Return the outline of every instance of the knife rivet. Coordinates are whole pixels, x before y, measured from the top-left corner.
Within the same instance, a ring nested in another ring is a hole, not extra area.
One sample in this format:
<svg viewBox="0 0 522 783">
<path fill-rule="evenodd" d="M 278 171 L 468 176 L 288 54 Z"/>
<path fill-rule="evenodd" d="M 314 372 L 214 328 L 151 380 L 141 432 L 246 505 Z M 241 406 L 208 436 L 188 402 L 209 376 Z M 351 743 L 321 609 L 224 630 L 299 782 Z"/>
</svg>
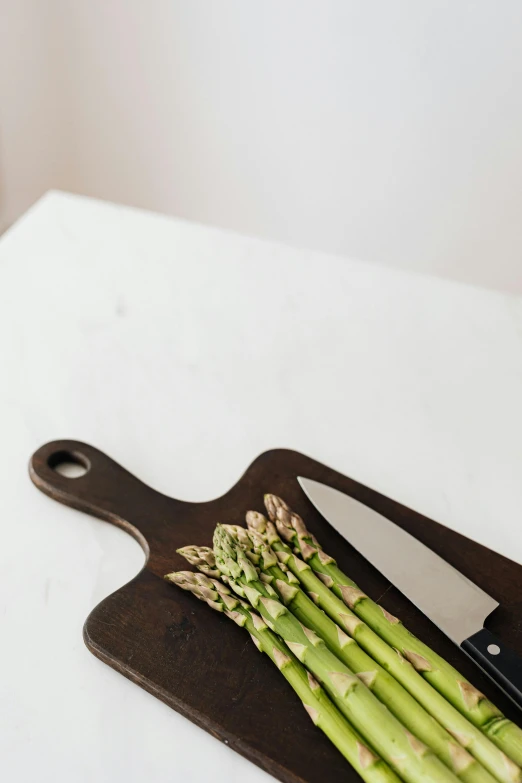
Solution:
<svg viewBox="0 0 522 783">
<path fill-rule="evenodd" d="M 492 655 L 498 655 L 500 652 L 500 648 L 498 645 L 494 644 L 490 644 L 487 648 L 488 653 Z"/>
</svg>

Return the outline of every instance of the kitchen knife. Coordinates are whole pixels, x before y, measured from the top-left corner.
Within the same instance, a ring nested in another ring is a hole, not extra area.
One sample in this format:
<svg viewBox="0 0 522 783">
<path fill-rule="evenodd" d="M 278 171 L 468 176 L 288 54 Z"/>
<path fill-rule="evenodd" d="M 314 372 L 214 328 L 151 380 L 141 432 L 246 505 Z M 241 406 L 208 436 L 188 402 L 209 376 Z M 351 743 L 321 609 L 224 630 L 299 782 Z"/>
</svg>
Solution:
<svg viewBox="0 0 522 783">
<path fill-rule="evenodd" d="M 522 708 L 522 659 L 484 626 L 485 619 L 499 606 L 498 602 L 417 539 L 377 512 L 338 490 L 310 479 L 298 477 L 300 485 L 314 506 L 338 532 L 450 638 L 459 646 Z"/>
</svg>

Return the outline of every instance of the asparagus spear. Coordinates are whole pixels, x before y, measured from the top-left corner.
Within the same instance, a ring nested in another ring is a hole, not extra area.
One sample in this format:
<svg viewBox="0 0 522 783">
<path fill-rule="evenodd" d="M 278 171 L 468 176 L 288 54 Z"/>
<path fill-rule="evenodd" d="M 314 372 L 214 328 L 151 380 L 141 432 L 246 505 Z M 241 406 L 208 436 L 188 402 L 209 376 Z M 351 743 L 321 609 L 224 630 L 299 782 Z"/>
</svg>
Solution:
<svg viewBox="0 0 522 783">
<path fill-rule="evenodd" d="M 268 655 L 295 691 L 312 720 L 327 736 L 347 760 L 367 783 L 400 783 L 399 778 L 382 760 L 373 753 L 333 704 L 317 681 L 311 676 L 277 635 L 270 631 L 259 615 L 252 611 L 250 606 L 231 595 L 231 591 L 222 583 L 216 579 L 210 579 L 202 573 L 198 574 L 189 571 L 166 574 L 165 579 L 192 593 L 214 609 L 223 613 L 249 632 L 257 648 Z M 205 566 L 205 557 L 198 567 Z"/>
<path fill-rule="evenodd" d="M 292 550 L 282 542 L 274 525 L 258 512 L 249 511 L 246 518 L 248 527 L 271 545 L 280 559 L 300 581 L 303 587 L 314 600 L 340 627 L 348 632 L 368 654 L 398 680 L 411 695 L 456 739 L 464 743 L 467 750 L 493 775 L 503 783 L 522 781 L 522 771 L 476 727 L 472 724 L 419 674 L 412 665 L 351 611 L 319 578 L 305 562 L 293 554 Z"/>
<path fill-rule="evenodd" d="M 220 572 L 215 563 L 215 557 L 212 549 L 208 547 L 189 545 L 177 550 L 177 553 L 182 555 L 190 564 L 196 566 L 200 572 L 209 577 L 219 579 Z"/>
<path fill-rule="evenodd" d="M 281 537 L 295 548 L 337 596 L 391 646 L 410 662 L 419 673 L 472 723 L 479 728 L 516 764 L 522 765 L 522 730 L 504 716 L 496 706 L 490 701 L 445 660 L 407 630 L 398 619 L 394 617 L 372 600 L 348 577 L 338 567 L 335 560 L 323 551 L 314 537 L 308 531 L 302 518 L 291 510 L 284 501 L 274 495 L 265 495 L 265 504 L 271 521 L 275 523 Z"/>
<path fill-rule="evenodd" d="M 408 783 L 455 783 L 456 777 L 419 739 L 409 732 L 373 694 L 355 674 L 327 648 L 323 640 L 307 627 L 301 624 L 297 619 L 277 598 L 277 594 L 271 586 L 260 581 L 255 566 L 222 526 L 218 525 L 214 535 L 214 551 L 218 568 L 228 579 L 228 584 L 247 599 L 252 606 L 259 611 L 268 626 L 281 636 L 291 650 L 323 686 L 342 713 L 391 767 Z"/>
<path fill-rule="evenodd" d="M 249 556 L 263 571 L 275 579 L 269 583 L 276 589 L 283 601 L 299 620 L 319 634 L 333 653 L 352 669 L 404 725 L 435 752 L 438 757 L 463 780 L 493 780 L 492 775 L 455 741 L 454 737 L 434 719 L 408 691 L 384 668 L 357 644 L 351 643 L 340 628 L 352 629 L 352 640 L 358 631 L 364 633 L 364 624 L 353 614 L 348 618 L 346 607 L 315 575 L 309 566 L 294 555 L 280 551 L 281 565 L 274 565 L 278 556 L 259 533 L 235 526 L 226 526 L 226 530 L 236 537 Z M 407 661 L 402 661 L 390 647 L 377 636 L 377 641 L 383 647 L 395 669 L 406 669 L 412 678 L 419 680 L 422 689 L 441 703 L 440 707 L 453 730 L 456 722 L 459 727 L 471 730 L 478 757 L 484 757 L 490 767 L 498 771 L 498 780 L 509 783 L 520 777 L 520 771 L 513 763 L 508 770 L 504 763 L 504 754 L 473 726 L 422 678 Z M 302 577 L 306 578 L 307 573 L 310 577 L 310 586 L 316 598 L 317 606 L 300 589 L 290 601 L 285 600 L 285 590 L 280 590 L 279 583 Z M 341 615 L 340 624 L 336 624 L 337 616 L 329 620 L 324 611 L 324 597 L 331 598 L 330 603 L 340 603 Z M 376 636 L 366 625 L 369 635 Z M 285 571 L 290 564 L 294 568 Z"/>
</svg>

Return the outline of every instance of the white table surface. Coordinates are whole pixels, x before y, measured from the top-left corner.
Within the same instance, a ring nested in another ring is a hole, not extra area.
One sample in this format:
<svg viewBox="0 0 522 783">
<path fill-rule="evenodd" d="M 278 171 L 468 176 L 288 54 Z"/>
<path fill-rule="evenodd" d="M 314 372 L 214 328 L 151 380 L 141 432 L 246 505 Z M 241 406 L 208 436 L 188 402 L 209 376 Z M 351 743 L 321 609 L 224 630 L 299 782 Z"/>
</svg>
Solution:
<svg viewBox="0 0 522 783">
<path fill-rule="evenodd" d="M 181 221 L 59 193 L 49 193 L 0 242 L 0 499 L 2 535 L 0 551 L 0 777 L 11 783 L 59 783 L 158 781 L 269 781 L 268 776 L 92 656 L 82 642 L 82 623 L 92 607 L 138 572 L 145 558 L 136 542 L 120 530 L 51 501 L 32 486 L 26 473 L 29 456 L 44 442 L 62 437 L 89 441 L 162 492 L 185 499 L 204 500 L 225 492 L 260 451 L 281 445 L 301 450 L 522 563 L 522 300 L 498 293 L 260 241 Z"/>
</svg>

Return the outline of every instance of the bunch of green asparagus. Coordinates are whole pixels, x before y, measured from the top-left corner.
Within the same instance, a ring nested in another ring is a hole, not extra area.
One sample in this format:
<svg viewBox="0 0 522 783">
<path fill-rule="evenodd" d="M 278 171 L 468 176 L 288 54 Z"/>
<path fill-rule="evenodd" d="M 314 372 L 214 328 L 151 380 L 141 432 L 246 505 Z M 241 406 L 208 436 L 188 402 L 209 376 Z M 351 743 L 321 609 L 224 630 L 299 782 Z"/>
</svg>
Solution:
<svg viewBox="0 0 522 783">
<path fill-rule="evenodd" d="M 321 729 L 367 783 L 457 783 L 522 783 L 522 732 L 453 667 L 412 634 L 398 620 L 369 597 L 339 569 L 334 559 L 325 553 L 300 516 L 275 495 L 265 495 L 267 516 L 253 510 L 246 513 L 246 527 L 218 524 L 211 547 L 187 546 L 177 551 L 197 570 L 170 573 L 164 578 L 186 590 L 247 630 L 260 651 L 266 653 L 296 692 L 315 725 Z"/>
</svg>

